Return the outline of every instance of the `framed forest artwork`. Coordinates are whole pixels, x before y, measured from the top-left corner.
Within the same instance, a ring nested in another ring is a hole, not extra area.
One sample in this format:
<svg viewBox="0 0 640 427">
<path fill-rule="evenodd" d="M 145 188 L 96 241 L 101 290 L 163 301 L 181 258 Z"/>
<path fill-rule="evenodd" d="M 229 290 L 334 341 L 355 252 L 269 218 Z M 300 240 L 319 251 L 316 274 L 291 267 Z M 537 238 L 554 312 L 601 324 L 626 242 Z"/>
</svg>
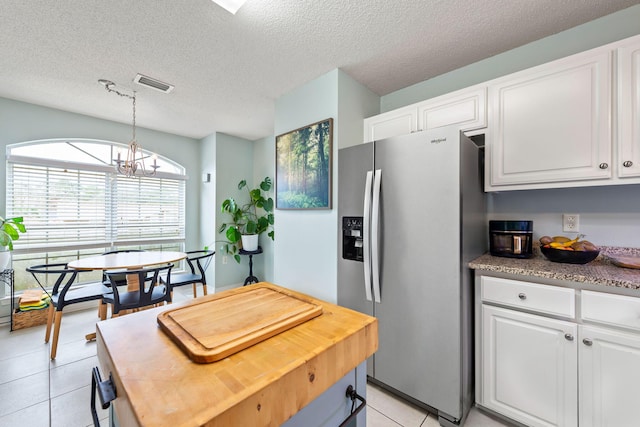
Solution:
<svg viewBox="0 0 640 427">
<path fill-rule="evenodd" d="M 332 139 L 333 119 L 329 118 L 278 136 L 276 138 L 276 209 L 331 209 L 332 188 Z"/>
</svg>

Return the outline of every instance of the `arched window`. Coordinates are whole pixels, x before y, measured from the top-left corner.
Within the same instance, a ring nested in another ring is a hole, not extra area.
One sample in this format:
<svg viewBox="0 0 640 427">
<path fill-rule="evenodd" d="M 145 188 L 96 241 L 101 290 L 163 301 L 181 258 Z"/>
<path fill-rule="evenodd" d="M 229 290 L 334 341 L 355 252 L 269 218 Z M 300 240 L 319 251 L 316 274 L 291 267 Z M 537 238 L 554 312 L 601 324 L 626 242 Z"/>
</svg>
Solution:
<svg viewBox="0 0 640 427">
<path fill-rule="evenodd" d="M 110 248 L 137 248 L 163 250 L 183 250 L 185 237 L 185 169 L 168 158 L 158 157 L 157 162 L 160 167 L 154 177 L 137 176 L 130 178 L 117 174 L 114 165 L 118 150 L 126 150 L 126 145 L 107 141 L 76 139 L 51 139 L 14 144 L 7 147 L 6 217 L 23 216 L 27 231 L 14 244 L 13 265 L 16 275 L 16 288 L 30 287 L 28 277 L 22 276 L 25 267 L 38 263 L 67 262 L 80 257 L 99 254 Z"/>
</svg>

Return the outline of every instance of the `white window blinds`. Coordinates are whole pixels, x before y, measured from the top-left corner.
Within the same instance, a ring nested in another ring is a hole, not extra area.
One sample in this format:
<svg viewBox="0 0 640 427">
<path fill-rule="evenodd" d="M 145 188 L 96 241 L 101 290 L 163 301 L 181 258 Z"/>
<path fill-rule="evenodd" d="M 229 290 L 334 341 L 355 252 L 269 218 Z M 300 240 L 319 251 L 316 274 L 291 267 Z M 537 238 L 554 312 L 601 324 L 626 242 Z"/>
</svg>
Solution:
<svg viewBox="0 0 640 427">
<path fill-rule="evenodd" d="M 185 241 L 185 176 L 167 174 L 151 177 L 139 177 L 129 178 L 116 175 L 112 167 L 75 163 L 62 164 L 58 159 L 44 160 L 15 155 L 9 157 L 7 173 L 6 216 L 24 216 L 28 232 L 20 236 L 14 247 L 17 253 L 46 251 L 87 247 L 97 247 L 153 243 L 166 243 Z"/>
<path fill-rule="evenodd" d="M 116 196 L 113 200 L 113 218 L 114 232 L 113 241 L 117 244 L 128 242 L 169 241 L 184 239 L 185 227 L 184 209 L 185 189 L 184 181 L 156 178 L 129 178 L 122 176 L 116 176 L 114 192 Z"/>
<path fill-rule="evenodd" d="M 10 164 L 7 179 L 7 211 L 12 216 L 22 216 L 28 218 L 28 232 L 22 235 L 14 246 L 16 250 L 27 247 L 34 249 L 39 248 L 63 248 L 70 245 L 78 246 L 103 244 L 109 240 L 108 206 L 110 205 L 110 193 L 108 189 L 108 177 L 103 173 L 19 164 Z"/>
</svg>

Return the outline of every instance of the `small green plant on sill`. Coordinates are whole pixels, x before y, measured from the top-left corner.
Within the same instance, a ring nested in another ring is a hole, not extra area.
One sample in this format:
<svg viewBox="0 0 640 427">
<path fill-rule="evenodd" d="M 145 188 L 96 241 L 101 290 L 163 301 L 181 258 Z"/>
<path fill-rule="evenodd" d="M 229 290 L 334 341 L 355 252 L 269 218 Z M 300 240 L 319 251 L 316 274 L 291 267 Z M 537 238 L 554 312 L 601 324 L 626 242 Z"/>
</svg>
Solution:
<svg viewBox="0 0 640 427">
<path fill-rule="evenodd" d="M 221 248 L 225 253 L 233 255 L 237 263 L 240 263 L 239 249 L 242 235 L 259 235 L 265 232 L 274 241 L 274 232 L 273 228 L 274 220 L 274 200 L 266 194 L 272 189 L 272 181 L 270 177 L 265 177 L 258 187 L 250 190 L 245 180 L 241 180 L 238 184 L 238 190 L 247 189 L 249 196 L 249 202 L 241 205 L 234 198 L 228 198 L 223 201 L 221 207 L 221 212 L 229 214 L 231 217 L 231 221 L 221 224 L 218 233 L 224 233 L 227 240 Z"/>
<path fill-rule="evenodd" d="M 27 231 L 25 226 L 23 223 L 23 217 L 19 217 L 7 218 L 0 217 L 0 245 L 4 248 L 8 248 L 9 252 L 13 250 L 13 241 L 18 240 L 20 236 L 19 233 L 24 233 Z"/>
</svg>

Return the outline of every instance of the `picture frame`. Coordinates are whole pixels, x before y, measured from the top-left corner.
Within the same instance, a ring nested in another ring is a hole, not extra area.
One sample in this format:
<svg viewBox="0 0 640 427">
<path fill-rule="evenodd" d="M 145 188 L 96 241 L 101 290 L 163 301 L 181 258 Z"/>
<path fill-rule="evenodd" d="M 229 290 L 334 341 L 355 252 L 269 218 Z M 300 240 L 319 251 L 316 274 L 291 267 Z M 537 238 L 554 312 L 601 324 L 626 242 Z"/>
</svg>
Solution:
<svg viewBox="0 0 640 427">
<path fill-rule="evenodd" d="M 328 118 L 280 135 L 276 136 L 276 208 L 296 210 L 305 209 L 332 209 L 332 180 L 333 118 Z"/>
</svg>

